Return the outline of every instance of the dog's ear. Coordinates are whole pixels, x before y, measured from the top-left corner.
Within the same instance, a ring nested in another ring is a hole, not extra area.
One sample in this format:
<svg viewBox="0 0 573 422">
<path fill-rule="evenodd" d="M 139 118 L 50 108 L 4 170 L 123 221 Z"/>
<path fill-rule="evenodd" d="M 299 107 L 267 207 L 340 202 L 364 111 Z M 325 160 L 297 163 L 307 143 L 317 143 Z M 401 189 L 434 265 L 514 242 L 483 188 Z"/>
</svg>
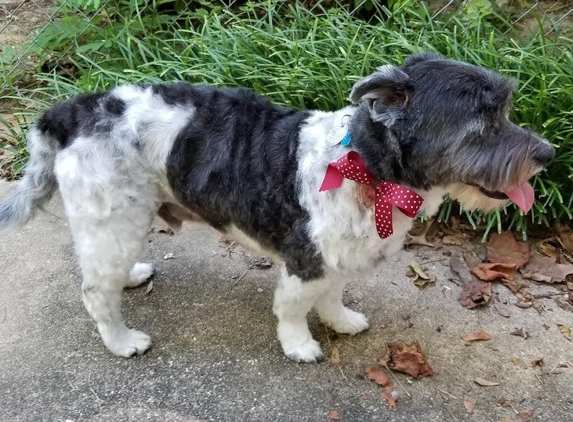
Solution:
<svg viewBox="0 0 573 422">
<path fill-rule="evenodd" d="M 404 111 L 408 101 L 411 88 L 408 75 L 397 67 L 390 65 L 386 65 L 379 68 L 376 72 L 369 76 L 358 81 L 353 87 L 349 98 L 354 104 L 365 100 L 373 120 L 382 122 L 388 126 L 392 125 L 400 113 Z"/>
</svg>

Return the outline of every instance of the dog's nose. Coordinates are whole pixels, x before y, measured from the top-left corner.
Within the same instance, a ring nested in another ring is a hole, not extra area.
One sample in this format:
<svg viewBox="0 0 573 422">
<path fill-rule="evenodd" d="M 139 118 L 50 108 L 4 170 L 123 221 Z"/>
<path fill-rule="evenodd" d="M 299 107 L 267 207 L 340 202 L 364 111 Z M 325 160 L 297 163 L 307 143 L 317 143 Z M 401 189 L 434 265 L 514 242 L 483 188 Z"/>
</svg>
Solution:
<svg viewBox="0 0 573 422">
<path fill-rule="evenodd" d="M 544 144 L 542 148 L 538 151 L 535 157 L 536 161 L 543 166 L 546 166 L 551 162 L 555 155 L 555 150 L 552 146 L 548 144 Z"/>
</svg>

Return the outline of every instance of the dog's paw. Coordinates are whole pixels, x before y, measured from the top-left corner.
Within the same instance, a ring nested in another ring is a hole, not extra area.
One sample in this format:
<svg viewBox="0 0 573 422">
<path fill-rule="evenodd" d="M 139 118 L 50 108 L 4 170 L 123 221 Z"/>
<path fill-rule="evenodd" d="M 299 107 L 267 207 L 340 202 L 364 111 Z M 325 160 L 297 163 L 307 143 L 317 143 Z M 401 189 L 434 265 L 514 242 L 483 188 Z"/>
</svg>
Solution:
<svg viewBox="0 0 573 422">
<path fill-rule="evenodd" d="M 283 350 L 286 356 L 290 359 L 296 362 L 303 363 L 316 363 L 320 362 L 323 358 L 323 353 L 321 349 L 320 345 L 316 340 L 309 338 L 308 340 L 302 343 L 298 344 L 293 344 L 283 345 Z"/>
<path fill-rule="evenodd" d="M 323 356 L 319 343 L 313 339 L 306 325 L 302 326 L 297 325 L 283 324 L 279 323 L 278 332 L 279 339 L 285 355 L 290 359 L 296 362 L 316 363 L 322 360 Z"/>
<path fill-rule="evenodd" d="M 325 324 L 338 333 L 343 334 L 348 334 L 353 335 L 361 332 L 369 328 L 369 324 L 367 319 L 364 314 L 352 310 L 348 308 L 344 308 L 344 311 L 331 321 L 323 321 Z"/>
<path fill-rule="evenodd" d="M 151 337 L 140 331 L 126 328 L 118 332 L 113 335 L 109 335 L 104 338 L 104 343 L 109 350 L 115 355 L 125 357 L 132 357 L 136 355 L 141 355 L 151 347 L 152 343 Z"/>
<path fill-rule="evenodd" d="M 147 263 L 136 263 L 130 271 L 128 280 L 125 287 L 131 288 L 139 286 L 144 283 L 148 281 L 156 274 L 156 270 L 151 264 Z"/>
</svg>

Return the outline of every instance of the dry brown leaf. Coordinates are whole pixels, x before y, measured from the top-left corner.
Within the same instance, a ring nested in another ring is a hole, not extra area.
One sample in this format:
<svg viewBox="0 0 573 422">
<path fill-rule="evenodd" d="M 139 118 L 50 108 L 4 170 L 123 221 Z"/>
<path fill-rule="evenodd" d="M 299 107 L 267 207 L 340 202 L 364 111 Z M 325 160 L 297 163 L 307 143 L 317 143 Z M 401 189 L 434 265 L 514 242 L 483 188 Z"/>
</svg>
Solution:
<svg viewBox="0 0 573 422">
<path fill-rule="evenodd" d="M 539 242 L 537 245 L 538 249 L 545 255 L 551 258 L 555 261 L 556 261 L 561 257 L 561 253 L 559 249 L 550 243 L 553 239 L 550 239 Z"/>
<path fill-rule="evenodd" d="M 555 230 L 557 234 L 557 238 L 559 242 L 569 253 L 573 253 L 573 233 L 567 224 L 563 224 L 556 222 L 555 226 Z"/>
<path fill-rule="evenodd" d="M 446 245 L 450 245 L 461 246 L 463 245 L 463 240 L 456 236 L 451 235 L 447 235 L 442 239 L 442 243 Z"/>
<path fill-rule="evenodd" d="M 532 360 L 531 363 L 532 367 L 543 367 L 544 365 L 544 358 L 540 358 L 538 359 Z"/>
<path fill-rule="evenodd" d="M 490 301 L 492 294 L 491 288 L 491 284 L 487 283 L 475 278 L 472 282 L 464 286 L 459 299 L 460 303 L 468 309 L 472 309 L 476 307 L 486 305 Z"/>
<path fill-rule="evenodd" d="M 468 413 L 471 414 L 473 413 L 476 403 L 476 399 L 475 399 L 471 397 L 468 397 L 464 399 L 464 405 Z"/>
<path fill-rule="evenodd" d="M 473 268 L 472 267 L 471 272 L 482 280 L 487 281 L 491 281 L 500 279 L 512 281 L 514 279 L 516 272 L 516 264 L 490 263 L 483 263 Z"/>
<path fill-rule="evenodd" d="M 529 338 L 530 337 L 529 333 L 520 328 L 521 329 L 516 329 L 510 333 L 512 335 L 522 337 L 525 339 Z"/>
<path fill-rule="evenodd" d="M 571 329 L 567 326 L 563 324 L 557 324 L 559 331 L 570 341 L 572 340 L 571 333 Z"/>
<path fill-rule="evenodd" d="M 251 266 L 254 267 L 261 269 L 267 269 L 273 266 L 274 262 L 272 258 L 268 257 L 256 257 L 258 258 L 253 258 L 251 261 Z"/>
<path fill-rule="evenodd" d="M 521 412 L 519 413 L 519 417 L 524 420 L 531 420 L 533 417 L 534 416 L 533 411 L 528 411 L 526 412 Z"/>
<path fill-rule="evenodd" d="M 488 251 L 487 258 L 491 263 L 502 263 L 515 265 L 517 269 L 522 267 L 529 261 L 529 244 L 524 242 L 517 242 L 510 231 L 499 234 L 495 233 L 491 235 L 488 245 L 487 250 Z"/>
<path fill-rule="evenodd" d="M 388 349 L 386 353 L 383 357 L 378 358 L 378 363 L 389 368 L 397 371 L 406 373 L 414 378 L 419 379 L 432 375 L 434 372 L 428 363 L 426 358 L 418 342 L 414 341 L 407 343 L 400 341 L 395 341 L 387 344 Z"/>
<path fill-rule="evenodd" d="M 419 277 L 426 280 L 430 280 L 430 277 L 424 273 L 424 272 L 421 267 L 417 262 L 413 261 L 411 261 L 409 265 Z"/>
<path fill-rule="evenodd" d="M 394 408 L 395 409 L 397 408 L 397 404 L 398 396 L 393 395 L 392 392 L 393 391 L 384 391 L 386 392 L 382 393 L 381 397 L 386 400 L 390 407 Z"/>
<path fill-rule="evenodd" d="M 463 289 L 460 296 L 459 300 L 462 305 L 467 308 L 470 309 L 487 304 L 492 296 L 491 285 L 480 280 L 471 274 L 465 262 L 456 255 L 452 255 L 450 259 L 450 267 L 453 272 L 458 275 L 463 285 Z"/>
<path fill-rule="evenodd" d="M 569 290 L 573 290 L 573 281 L 566 281 L 566 285 Z"/>
<path fill-rule="evenodd" d="M 376 383 L 383 387 L 385 387 L 389 385 L 390 381 L 389 379 L 381 369 L 374 367 L 367 367 L 365 370 L 368 379 L 375 382 Z"/>
<path fill-rule="evenodd" d="M 338 365 L 340 362 L 340 354 L 339 350 L 340 346 L 333 346 L 330 359 L 332 364 Z"/>
<path fill-rule="evenodd" d="M 478 385 L 483 386 L 495 386 L 499 385 L 499 383 L 486 380 L 482 378 L 477 378 L 474 380 Z"/>
<path fill-rule="evenodd" d="M 529 262 L 521 271 L 524 278 L 537 279 L 536 281 L 541 281 L 554 283 L 563 282 L 568 275 L 573 274 L 573 264 L 556 264 L 551 258 L 542 256 L 537 254 L 533 254 Z M 547 277 L 551 278 L 548 282 Z"/>
<path fill-rule="evenodd" d="M 331 420 L 341 420 L 342 418 L 338 412 L 334 411 L 330 411 L 328 415 Z"/>
<path fill-rule="evenodd" d="M 497 402 L 500 406 L 508 408 L 513 406 L 512 402 L 508 400 L 504 397 L 501 397 Z"/>
<path fill-rule="evenodd" d="M 474 341 L 484 341 L 491 340 L 492 336 L 488 333 L 483 331 L 479 331 L 474 333 L 467 335 L 462 340 L 470 342 Z"/>
</svg>

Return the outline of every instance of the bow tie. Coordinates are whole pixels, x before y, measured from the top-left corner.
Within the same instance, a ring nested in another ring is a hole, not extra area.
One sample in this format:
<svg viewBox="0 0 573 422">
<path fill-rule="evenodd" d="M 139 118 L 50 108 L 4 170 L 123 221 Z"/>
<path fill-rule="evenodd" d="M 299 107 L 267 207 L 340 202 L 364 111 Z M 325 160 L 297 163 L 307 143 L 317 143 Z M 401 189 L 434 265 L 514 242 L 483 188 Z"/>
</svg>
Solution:
<svg viewBox="0 0 573 422">
<path fill-rule="evenodd" d="M 344 178 L 360 183 L 368 185 L 374 185 L 376 193 L 375 208 L 375 217 L 377 232 L 382 239 L 387 238 L 393 234 L 392 219 L 392 205 L 396 206 L 402 213 L 411 218 L 415 217 L 423 202 L 423 198 L 413 191 L 401 185 L 385 181 L 377 183 L 376 179 L 372 173 L 367 169 L 360 155 L 356 151 L 351 151 L 338 160 L 328 165 L 324 180 L 319 190 L 321 192 L 341 187 Z"/>
</svg>

